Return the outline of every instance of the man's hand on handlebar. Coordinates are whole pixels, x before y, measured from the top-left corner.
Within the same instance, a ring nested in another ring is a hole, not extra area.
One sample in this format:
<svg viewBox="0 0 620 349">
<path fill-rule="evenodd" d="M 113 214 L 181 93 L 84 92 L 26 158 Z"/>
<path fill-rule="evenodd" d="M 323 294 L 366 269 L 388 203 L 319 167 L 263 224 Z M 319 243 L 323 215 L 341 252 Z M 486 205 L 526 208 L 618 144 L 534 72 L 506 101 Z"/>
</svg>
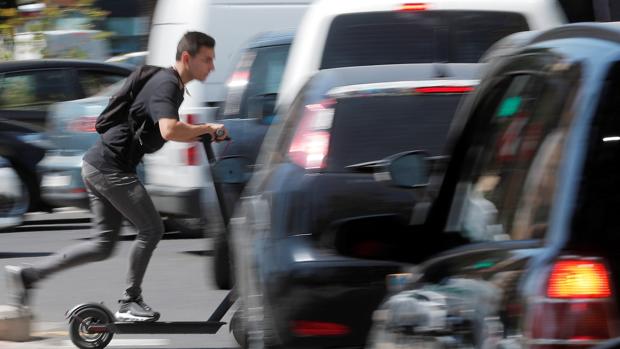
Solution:
<svg viewBox="0 0 620 349">
<path fill-rule="evenodd" d="M 210 134 L 212 140 L 216 141 L 214 142 L 219 142 L 230 139 L 227 129 L 225 128 L 223 124 L 209 123 L 205 125 L 207 125 L 208 131 L 207 133 Z"/>
</svg>

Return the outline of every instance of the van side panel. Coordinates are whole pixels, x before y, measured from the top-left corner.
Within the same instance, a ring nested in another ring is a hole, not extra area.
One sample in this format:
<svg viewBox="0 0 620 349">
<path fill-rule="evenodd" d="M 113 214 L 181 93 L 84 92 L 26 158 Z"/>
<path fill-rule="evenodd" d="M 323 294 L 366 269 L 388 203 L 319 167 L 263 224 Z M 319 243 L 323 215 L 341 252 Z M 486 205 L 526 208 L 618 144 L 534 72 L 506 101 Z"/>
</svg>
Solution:
<svg viewBox="0 0 620 349">
<path fill-rule="evenodd" d="M 225 90 L 221 88 L 213 86 L 217 84 L 224 86 L 227 78 L 234 68 L 232 64 L 235 53 L 248 41 L 258 33 L 269 31 L 294 30 L 300 21 L 307 7 L 305 4 L 287 4 L 283 5 L 277 4 L 237 5 L 233 4 L 221 5 L 214 4 L 211 8 L 209 19 L 209 29 L 208 33 L 216 38 L 216 69 L 209 77 L 207 81 L 207 88 L 201 91 L 205 94 L 198 97 L 204 100 L 214 100 L 223 101 L 225 97 Z"/>
<path fill-rule="evenodd" d="M 183 0 L 183 6 L 179 6 L 176 0 L 159 0 L 153 21 L 150 38 L 148 64 L 168 66 L 174 63 L 177 42 L 186 31 L 195 30 L 204 32 L 216 38 L 215 59 L 216 70 L 210 74 L 205 83 L 193 82 L 187 86 L 192 96 L 186 96 L 183 107 L 196 107 L 203 106 L 208 102 L 222 102 L 225 98 L 225 80 L 233 69 L 232 63 L 235 53 L 250 39 L 261 32 L 270 31 L 291 30 L 297 27 L 311 0 L 266 1 L 262 0 L 220 0 L 216 1 L 200 0 Z"/>
</svg>

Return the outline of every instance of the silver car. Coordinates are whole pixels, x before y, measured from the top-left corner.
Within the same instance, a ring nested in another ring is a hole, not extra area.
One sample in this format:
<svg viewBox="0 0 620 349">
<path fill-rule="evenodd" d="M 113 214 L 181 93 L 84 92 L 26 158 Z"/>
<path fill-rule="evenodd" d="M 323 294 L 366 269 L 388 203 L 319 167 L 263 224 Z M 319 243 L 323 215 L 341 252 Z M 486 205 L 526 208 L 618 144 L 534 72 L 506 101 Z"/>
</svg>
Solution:
<svg viewBox="0 0 620 349">
<path fill-rule="evenodd" d="M 82 158 L 85 152 L 98 140 L 99 136 L 95 129 L 95 122 L 97 117 L 107 104 L 109 99 L 124 83 L 124 78 L 93 96 L 87 98 L 57 103 L 51 106 L 48 118 L 46 130 L 48 138 L 54 145 L 54 149 L 47 151 L 45 156 L 38 165 L 38 171 L 41 177 L 41 196 L 49 204 L 56 207 L 70 206 L 84 208 L 89 208 L 87 192 L 81 177 Z"/>
</svg>

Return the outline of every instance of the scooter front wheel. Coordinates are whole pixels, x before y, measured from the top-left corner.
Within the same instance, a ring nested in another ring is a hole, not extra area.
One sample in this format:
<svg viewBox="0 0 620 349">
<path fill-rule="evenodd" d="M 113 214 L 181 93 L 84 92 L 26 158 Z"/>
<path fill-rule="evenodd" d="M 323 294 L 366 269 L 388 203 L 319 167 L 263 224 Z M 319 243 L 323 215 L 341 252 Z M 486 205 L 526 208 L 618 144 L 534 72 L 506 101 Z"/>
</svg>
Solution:
<svg viewBox="0 0 620 349">
<path fill-rule="evenodd" d="M 81 349 L 103 349 L 109 344 L 113 336 L 113 332 L 105 330 L 113 321 L 106 312 L 100 309 L 92 307 L 88 307 L 77 311 L 73 314 L 69 323 L 69 332 L 70 338 L 74 345 Z M 96 332 L 91 329 L 96 325 L 98 324 Z"/>
</svg>

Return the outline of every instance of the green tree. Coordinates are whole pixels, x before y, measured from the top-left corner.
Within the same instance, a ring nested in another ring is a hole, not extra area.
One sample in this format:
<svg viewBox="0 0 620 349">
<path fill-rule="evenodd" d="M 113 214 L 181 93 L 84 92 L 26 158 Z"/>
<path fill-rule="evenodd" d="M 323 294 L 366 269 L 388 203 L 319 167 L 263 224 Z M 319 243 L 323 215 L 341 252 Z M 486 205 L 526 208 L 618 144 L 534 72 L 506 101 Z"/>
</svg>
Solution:
<svg viewBox="0 0 620 349">
<path fill-rule="evenodd" d="M 4 60 L 11 59 L 14 45 L 13 36 L 19 32 L 39 32 L 57 29 L 57 24 L 60 19 L 67 18 L 75 18 L 84 19 L 73 29 L 94 29 L 99 22 L 103 21 L 109 13 L 94 6 L 95 0 L 56 1 L 52 0 L 44 0 L 45 8 L 36 16 L 23 16 L 15 9 L 0 9 L 0 60 Z M 79 49 L 72 49 L 62 54 L 64 58 L 83 58 L 87 56 L 86 53 Z M 104 40 L 110 37 L 114 33 L 103 32 L 95 37 L 99 40 Z M 43 51 L 44 57 L 48 57 L 47 52 Z"/>
</svg>

